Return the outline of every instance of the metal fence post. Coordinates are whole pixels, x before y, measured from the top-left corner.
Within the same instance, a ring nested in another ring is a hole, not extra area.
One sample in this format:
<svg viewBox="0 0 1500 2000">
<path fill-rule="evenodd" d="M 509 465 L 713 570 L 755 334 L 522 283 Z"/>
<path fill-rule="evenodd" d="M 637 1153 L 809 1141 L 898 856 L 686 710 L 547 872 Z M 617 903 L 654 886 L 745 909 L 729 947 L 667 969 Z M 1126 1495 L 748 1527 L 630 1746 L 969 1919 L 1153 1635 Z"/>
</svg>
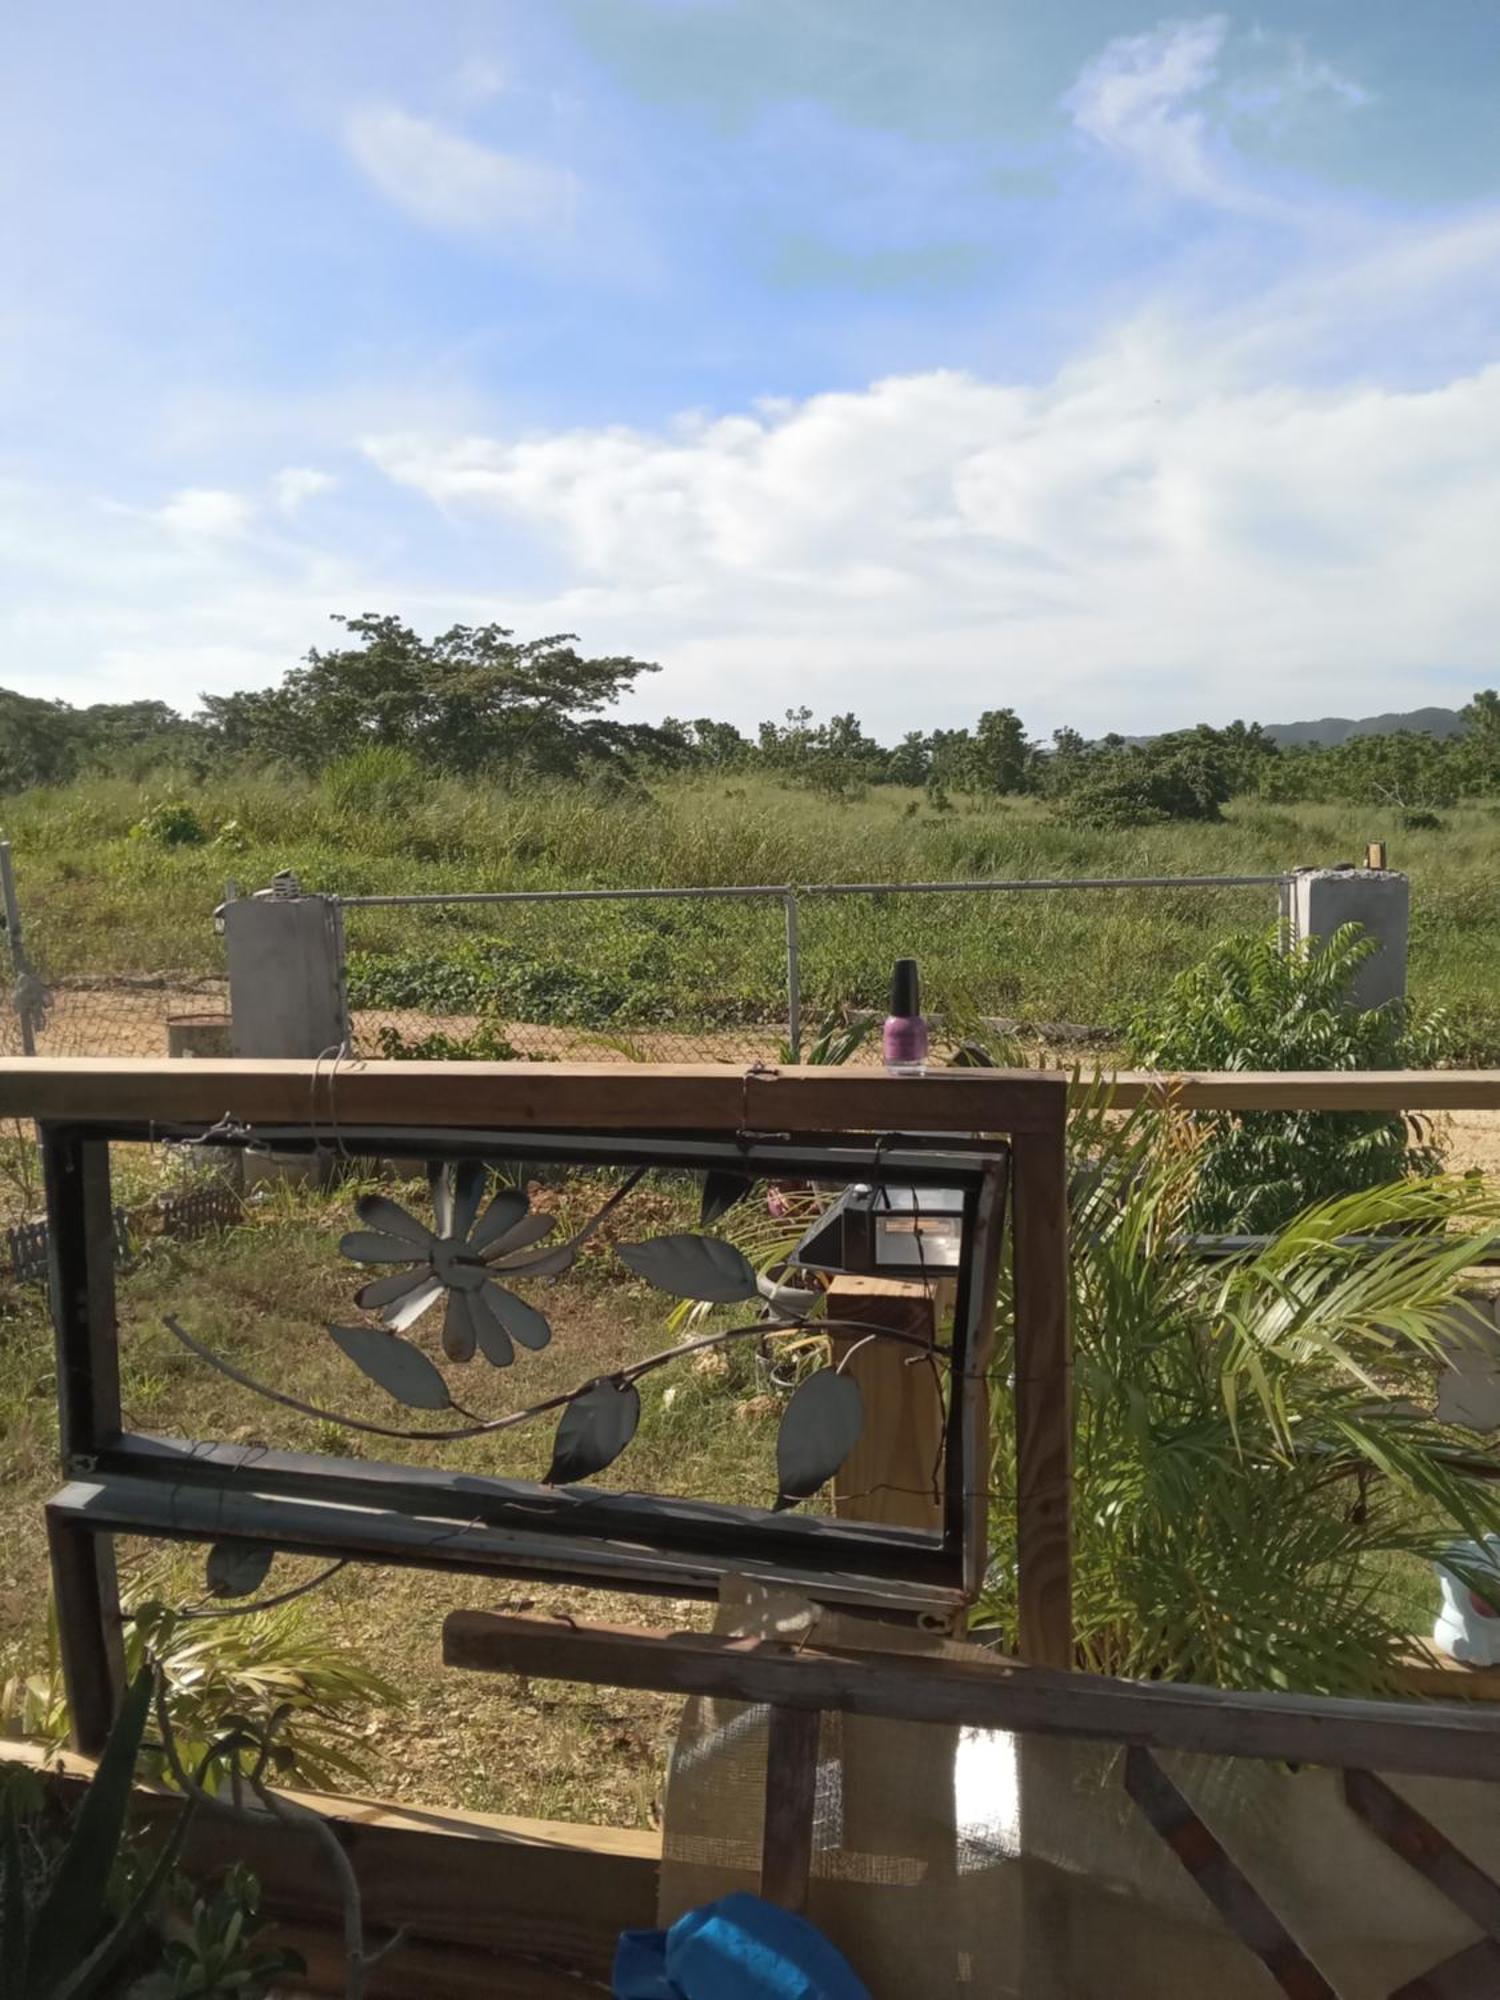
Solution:
<svg viewBox="0 0 1500 2000">
<path fill-rule="evenodd" d="M 796 890 L 790 887 L 784 894 L 789 1059 L 793 1063 L 799 1063 L 801 1055 L 801 1000 L 799 908 Z"/>
<path fill-rule="evenodd" d="M 36 1054 L 35 1037 L 31 1004 L 31 976 L 24 949 L 19 908 L 15 885 L 10 842 L 0 840 L 0 893 L 3 897 L 4 919 L 13 978 L 13 1003 L 17 1012 L 23 1055 L 30 1057 Z"/>
</svg>

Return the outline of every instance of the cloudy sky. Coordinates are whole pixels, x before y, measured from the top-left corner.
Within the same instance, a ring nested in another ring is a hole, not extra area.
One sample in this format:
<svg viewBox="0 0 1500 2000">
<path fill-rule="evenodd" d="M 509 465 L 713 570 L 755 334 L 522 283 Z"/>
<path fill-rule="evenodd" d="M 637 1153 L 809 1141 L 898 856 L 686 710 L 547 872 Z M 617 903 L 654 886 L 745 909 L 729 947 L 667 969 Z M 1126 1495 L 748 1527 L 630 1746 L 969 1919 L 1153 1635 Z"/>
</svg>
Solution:
<svg viewBox="0 0 1500 2000">
<path fill-rule="evenodd" d="M 1016 705 L 1032 728 L 1140 729 L 1243 714 L 1268 720 L 1458 701 L 1500 676 L 1500 14 L 1496 0 L 1305 0 L 1170 17 L 1118 0 L 336 0 L 16 0 L 0 84 L 0 684 L 80 702 L 264 685 L 327 634 L 330 611 L 392 610 L 425 629 L 490 619 L 661 662 L 634 713 L 719 714 L 748 726 L 795 703 L 859 711 L 880 733 L 966 721 L 983 706 Z"/>
</svg>

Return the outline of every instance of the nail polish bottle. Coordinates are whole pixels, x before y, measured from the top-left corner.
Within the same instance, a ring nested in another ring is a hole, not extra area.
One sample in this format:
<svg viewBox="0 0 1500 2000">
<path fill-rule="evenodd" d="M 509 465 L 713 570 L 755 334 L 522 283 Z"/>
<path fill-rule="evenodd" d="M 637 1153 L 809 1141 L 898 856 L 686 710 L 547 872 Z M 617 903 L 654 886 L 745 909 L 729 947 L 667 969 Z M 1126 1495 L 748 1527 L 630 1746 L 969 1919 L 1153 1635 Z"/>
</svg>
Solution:
<svg viewBox="0 0 1500 2000">
<path fill-rule="evenodd" d="M 890 1013 L 883 1026 L 882 1041 L 884 1065 L 890 1074 L 905 1076 L 921 1076 L 925 1072 L 929 1045 L 927 1025 L 920 1012 L 920 992 L 917 962 L 910 957 L 896 961 L 892 978 Z"/>
</svg>

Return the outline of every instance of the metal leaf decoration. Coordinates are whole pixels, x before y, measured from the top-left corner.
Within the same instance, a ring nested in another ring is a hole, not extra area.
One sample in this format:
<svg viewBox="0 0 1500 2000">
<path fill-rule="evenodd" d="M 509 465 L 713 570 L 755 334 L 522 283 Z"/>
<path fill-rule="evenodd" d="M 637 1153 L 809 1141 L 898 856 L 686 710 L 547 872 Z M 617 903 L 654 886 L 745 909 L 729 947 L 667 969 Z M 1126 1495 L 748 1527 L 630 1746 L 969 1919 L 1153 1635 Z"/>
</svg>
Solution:
<svg viewBox="0 0 1500 2000">
<path fill-rule="evenodd" d="M 412 1408 L 432 1410 L 451 1409 L 451 1399 L 441 1373 L 419 1349 L 393 1333 L 374 1327 L 329 1325 L 329 1333 L 349 1359 L 394 1398 Z"/>
<path fill-rule="evenodd" d="M 712 1227 L 733 1207 L 749 1193 L 754 1183 L 751 1176 L 727 1170 L 714 1169 L 704 1175 L 700 1215 L 700 1227 L 706 1230 Z"/>
<path fill-rule="evenodd" d="M 778 1500 L 777 1512 L 810 1497 L 835 1474 L 857 1442 L 863 1422 L 862 1398 L 856 1381 L 830 1367 L 808 1376 L 795 1391 L 782 1418 L 777 1443 Z"/>
<path fill-rule="evenodd" d="M 676 1297 L 716 1303 L 731 1303 L 758 1298 L 757 1274 L 747 1258 L 734 1246 L 715 1238 L 684 1233 L 618 1246 L 618 1253 L 627 1266 L 654 1286 Z"/>
<path fill-rule="evenodd" d="M 556 1436 L 551 1464 L 544 1482 L 550 1485 L 572 1484 L 587 1479 L 611 1464 L 626 1448 L 636 1434 L 641 1412 L 640 1396 L 634 1384 L 602 1378 L 571 1399 L 563 1413 Z"/>
<path fill-rule="evenodd" d="M 206 1583 L 210 1595 L 217 1598 L 238 1598 L 252 1595 L 262 1584 L 274 1560 L 275 1550 L 270 1545 L 221 1542 L 210 1547 L 206 1565 Z"/>
</svg>

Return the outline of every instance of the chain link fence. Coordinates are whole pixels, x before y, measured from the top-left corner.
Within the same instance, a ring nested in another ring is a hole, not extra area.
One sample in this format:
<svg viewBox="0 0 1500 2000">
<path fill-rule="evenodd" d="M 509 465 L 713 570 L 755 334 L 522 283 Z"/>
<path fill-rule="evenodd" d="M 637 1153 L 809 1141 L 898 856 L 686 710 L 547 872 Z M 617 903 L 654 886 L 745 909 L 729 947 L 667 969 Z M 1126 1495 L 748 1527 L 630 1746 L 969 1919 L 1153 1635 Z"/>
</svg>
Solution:
<svg viewBox="0 0 1500 2000">
<path fill-rule="evenodd" d="M 360 1054 L 692 1061 L 875 1060 L 893 962 L 907 955 L 920 961 L 926 1009 L 949 1048 L 966 1043 L 999 1059 L 1010 1045 L 1103 1045 L 1117 1038 L 1130 1013 L 1217 937 L 1270 925 L 1288 877 L 1252 876 L 949 884 L 766 885 L 729 889 L 551 892 L 341 899 L 353 1035 Z"/>
<path fill-rule="evenodd" d="M 1269 925 L 1290 877 L 1269 875 L 627 890 L 541 891 L 340 898 L 353 1049 L 362 1056 L 667 1061 L 875 1060 L 894 960 L 915 956 L 940 1046 L 973 1045 L 999 1060 L 1012 1048 L 1103 1046 L 1117 1039 L 1131 1013 L 1220 937 Z M 19 906 L 8 847 L 0 843 L 10 1002 L 0 1009 L 0 1054 L 146 1055 L 227 1049 L 228 981 L 222 974 L 52 975 L 47 899 Z"/>
<path fill-rule="evenodd" d="M 22 907 L 8 843 L 0 843 L 0 908 L 5 928 L 4 1004 L 0 1006 L 0 1055 L 104 1056 L 158 1056 L 170 1053 L 170 1024 L 217 1018 L 228 1021 L 229 1001 L 227 976 L 145 972 L 94 977 L 86 974 L 57 975 L 53 972 L 50 915 L 46 902 L 31 899 Z"/>
</svg>

